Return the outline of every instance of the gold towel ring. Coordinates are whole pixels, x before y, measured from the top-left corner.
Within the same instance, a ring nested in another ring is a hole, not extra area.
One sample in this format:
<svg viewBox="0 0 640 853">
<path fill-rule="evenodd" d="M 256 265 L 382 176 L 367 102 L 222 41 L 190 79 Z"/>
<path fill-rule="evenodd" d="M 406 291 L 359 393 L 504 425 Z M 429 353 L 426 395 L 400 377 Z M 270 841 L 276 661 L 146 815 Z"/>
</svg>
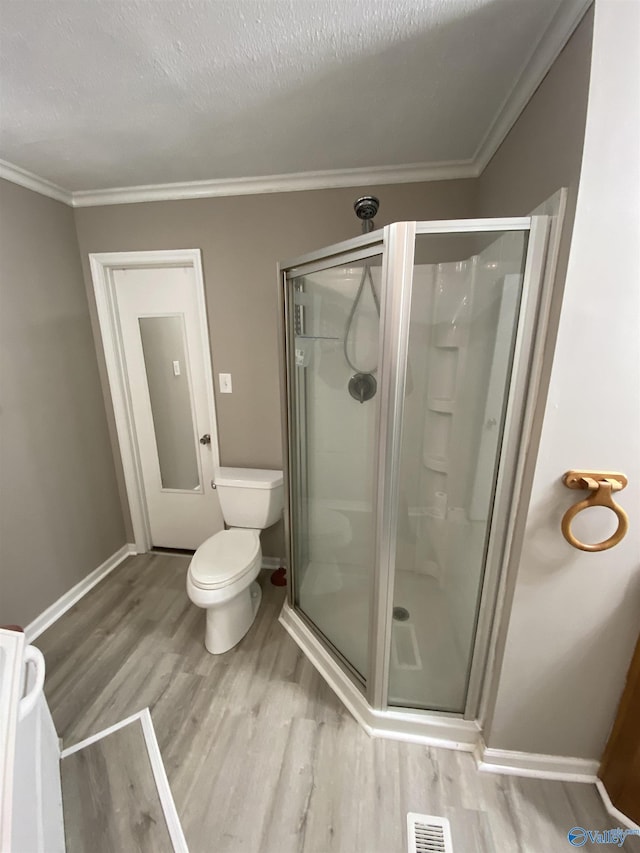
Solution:
<svg viewBox="0 0 640 853">
<path fill-rule="evenodd" d="M 610 472 L 588 471 L 571 471 L 566 473 L 562 479 L 567 488 L 591 490 L 589 496 L 568 509 L 562 520 L 561 527 L 565 539 L 575 548 L 589 552 L 603 551 L 612 548 L 622 540 L 628 531 L 629 522 L 627 514 L 613 499 L 613 492 L 624 489 L 628 481 L 624 474 Z M 602 506 L 611 509 L 616 515 L 618 519 L 618 528 L 609 538 L 599 543 L 589 544 L 580 542 L 573 534 L 571 530 L 571 524 L 576 515 L 583 510 L 593 506 Z"/>
</svg>

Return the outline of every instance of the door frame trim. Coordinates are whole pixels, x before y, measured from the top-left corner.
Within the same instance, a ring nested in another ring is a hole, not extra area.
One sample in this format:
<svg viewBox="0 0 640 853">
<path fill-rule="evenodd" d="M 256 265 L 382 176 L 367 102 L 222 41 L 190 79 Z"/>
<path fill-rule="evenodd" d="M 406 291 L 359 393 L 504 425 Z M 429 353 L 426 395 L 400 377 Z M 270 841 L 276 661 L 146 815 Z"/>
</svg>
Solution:
<svg viewBox="0 0 640 853">
<path fill-rule="evenodd" d="M 136 435 L 122 340 L 119 325 L 113 272 L 117 269 L 160 267 L 189 267 L 194 271 L 201 338 L 205 352 L 204 367 L 207 406 L 210 424 L 211 444 L 214 465 L 219 466 L 220 460 L 210 344 L 201 253 L 200 249 L 89 253 L 90 267 L 110 391 L 114 412 L 116 429 L 137 553 L 144 553 L 150 549 L 152 544 L 143 484 L 141 461 Z"/>
</svg>

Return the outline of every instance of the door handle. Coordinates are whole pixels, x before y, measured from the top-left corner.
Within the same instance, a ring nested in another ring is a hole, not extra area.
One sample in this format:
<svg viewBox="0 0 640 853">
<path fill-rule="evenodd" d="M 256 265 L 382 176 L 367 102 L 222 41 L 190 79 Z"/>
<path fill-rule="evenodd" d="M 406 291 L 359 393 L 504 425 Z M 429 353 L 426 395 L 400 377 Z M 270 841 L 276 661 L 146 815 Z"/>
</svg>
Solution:
<svg viewBox="0 0 640 853">
<path fill-rule="evenodd" d="M 211 443 L 211 438 L 210 434 L 204 434 L 200 437 L 199 441 L 201 445 L 210 445 Z"/>
</svg>

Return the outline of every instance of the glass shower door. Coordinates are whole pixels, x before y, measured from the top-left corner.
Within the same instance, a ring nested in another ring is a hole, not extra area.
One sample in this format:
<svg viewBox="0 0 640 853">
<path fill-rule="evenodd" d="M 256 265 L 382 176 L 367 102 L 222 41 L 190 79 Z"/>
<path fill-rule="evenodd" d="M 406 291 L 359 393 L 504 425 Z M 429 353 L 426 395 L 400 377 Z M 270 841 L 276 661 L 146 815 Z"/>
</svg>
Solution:
<svg viewBox="0 0 640 853">
<path fill-rule="evenodd" d="M 415 243 L 399 475 L 399 497 L 388 694 L 390 705 L 462 713 L 465 707 L 487 552 L 510 379 L 522 293 L 529 231 L 523 230 L 445 234 L 417 234 Z"/>
<path fill-rule="evenodd" d="M 295 531 L 293 569 L 294 607 L 347 666 L 358 682 L 366 683 L 369 671 L 368 651 L 370 590 L 374 571 L 376 454 L 378 423 L 377 388 L 382 254 L 369 257 L 318 268 L 300 275 L 295 269 L 287 278 L 289 309 L 288 339 L 293 343 L 288 353 L 292 427 L 296 434 L 291 475 L 291 522 Z"/>
</svg>

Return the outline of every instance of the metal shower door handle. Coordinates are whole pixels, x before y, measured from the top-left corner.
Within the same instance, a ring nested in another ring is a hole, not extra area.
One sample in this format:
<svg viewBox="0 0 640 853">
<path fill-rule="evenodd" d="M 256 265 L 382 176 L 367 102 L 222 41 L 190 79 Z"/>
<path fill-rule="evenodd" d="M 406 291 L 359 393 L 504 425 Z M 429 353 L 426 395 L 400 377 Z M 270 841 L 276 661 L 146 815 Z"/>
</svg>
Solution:
<svg viewBox="0 0 640 853">
<path fill-rule="evenodd" d="M 200 437 L 199 441 L 201 445 L 210 445 L 211 443 L 211 438 L 210 434 L 206 433 L 208 434 L 204 434 Z"/>
</svg>

